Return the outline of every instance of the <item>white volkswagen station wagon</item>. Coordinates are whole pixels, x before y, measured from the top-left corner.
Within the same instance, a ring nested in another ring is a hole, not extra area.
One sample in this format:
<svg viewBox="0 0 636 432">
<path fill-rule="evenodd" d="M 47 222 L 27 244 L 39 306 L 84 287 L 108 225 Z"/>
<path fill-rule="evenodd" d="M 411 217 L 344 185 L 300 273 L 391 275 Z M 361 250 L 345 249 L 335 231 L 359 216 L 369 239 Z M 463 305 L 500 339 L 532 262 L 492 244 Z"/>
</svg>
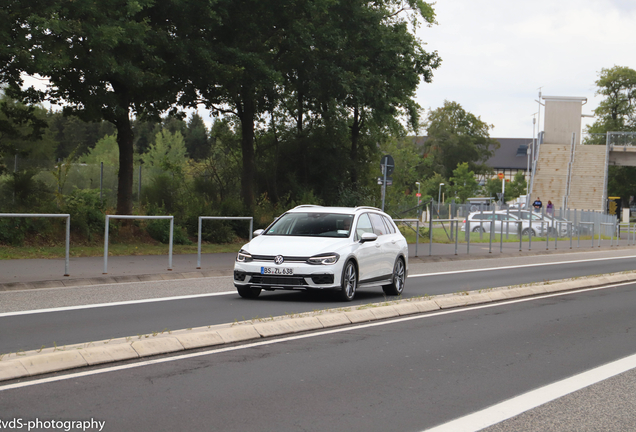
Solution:
<svg viewBox="0 0 636 432">
<path fill-rule="evenodd" d="M 390 216 L 378 209 L 371 207 L 357 207 L 353 208 L 301 205 L 283 214 L 264 230 L 255 230 L 255 237 L 238 252 L 234 269 L 234 284 L 240 296 L 246 298 L 256 298 L 263 290 L 337 290 L 342 300 L 349 301 L 353 299 L 358 288 L 380 285 L 386 294 L 396 296 L 402 294 L 408 272 L 408 244 Z"/>
</svg>

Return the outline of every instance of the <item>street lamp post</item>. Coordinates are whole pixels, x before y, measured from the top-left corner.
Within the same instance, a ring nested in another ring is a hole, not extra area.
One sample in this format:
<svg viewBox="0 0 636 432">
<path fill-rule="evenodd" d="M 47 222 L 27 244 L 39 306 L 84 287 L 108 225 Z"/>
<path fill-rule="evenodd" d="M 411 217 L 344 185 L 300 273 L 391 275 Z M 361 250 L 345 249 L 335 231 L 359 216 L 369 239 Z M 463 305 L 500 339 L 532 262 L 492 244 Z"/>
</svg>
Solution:
<svg viewBox="0 0 636 432">
<path fill-rule="evenodd" d="M 417 198 L 417 211 L 418 219 L 420 219 L 420 211 L 421 211 L 419 206 L 420 206 L 421 199 L 420 186 L 420 182 L 415 182 L 418 188 L 418 191 L 416 196 Z"/>
<path fill-rule="evenodd" d="M 441 188 L 444 184 L 445 183 L 441 183 L 439 184 L 438 201 L 438 219 L 439 217 L 440 206 L 441 196 Z"/>
</svg>

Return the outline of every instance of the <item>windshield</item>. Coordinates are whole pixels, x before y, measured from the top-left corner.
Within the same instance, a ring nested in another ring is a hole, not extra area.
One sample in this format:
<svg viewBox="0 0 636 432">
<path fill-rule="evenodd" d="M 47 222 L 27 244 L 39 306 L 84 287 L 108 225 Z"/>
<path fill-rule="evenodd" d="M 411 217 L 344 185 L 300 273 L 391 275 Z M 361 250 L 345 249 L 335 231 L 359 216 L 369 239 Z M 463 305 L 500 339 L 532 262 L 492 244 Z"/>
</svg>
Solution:
<svg viewBox="0 0 636 432">
<path fill-rule="evenodd" d="M 296 236 L 319 237 L 329 237 L 344 238 L 349 237 L 353 219 L 353 215 L 330 213 L 308 213 L 287 213 L 281 216 L 263 235 Z"/>
</svg>

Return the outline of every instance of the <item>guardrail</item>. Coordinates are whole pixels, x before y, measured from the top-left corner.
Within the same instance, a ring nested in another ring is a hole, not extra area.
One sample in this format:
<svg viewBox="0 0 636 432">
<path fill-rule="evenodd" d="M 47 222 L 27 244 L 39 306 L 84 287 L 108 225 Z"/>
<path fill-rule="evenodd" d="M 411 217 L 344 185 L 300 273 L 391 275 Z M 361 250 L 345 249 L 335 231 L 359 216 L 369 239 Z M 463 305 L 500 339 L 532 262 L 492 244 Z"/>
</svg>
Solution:
<svg viewBox="0 0 636 432">
<path fill-rule="evenodd" d="M 69 264 L 70 234 L 70 214 L 46 214 L 12 213 L 0 213 L 0 217 L 34 217 L 55 218 L 57 217 L 62 218 L 66 218 L 66 233 L 65 244 L 66 248 L 65 255 L 65 272 L 64 276 L 69 276 Z"/>
<path fill-rule="evenodd" d="M 200 216 L 198 219 L 198 246 L 197 269 L 201 269 L 201 262 L 202 226 L 202 220 L 250 220 L 249 235 L 249 241 L 253 240 L 252 239 L 253 223 L 253 217 L 229 217 L 207 216 Z"/>
<path fill-rule="evenodd" d="M 174 226 L 174 216 L 152 216 L 130 215 L 106 215 L 105 224 L 104 251 L 104 263 L 103 274 L 107 274 L 108 243 L 109 237 L 109 220 L 112 219 L 170 219 L 169 244 L 169 258 L 168 271 L 172 271 L 173 236 Z"/>
</svg>

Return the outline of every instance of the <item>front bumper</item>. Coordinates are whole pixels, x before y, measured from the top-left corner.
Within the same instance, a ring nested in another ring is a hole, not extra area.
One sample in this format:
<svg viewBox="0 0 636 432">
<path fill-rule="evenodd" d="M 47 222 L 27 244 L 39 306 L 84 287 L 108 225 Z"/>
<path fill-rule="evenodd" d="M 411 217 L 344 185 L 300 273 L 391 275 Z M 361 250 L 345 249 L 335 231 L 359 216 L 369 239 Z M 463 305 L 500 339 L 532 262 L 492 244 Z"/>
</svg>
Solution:
<svg viewBox="0 0 636 432">
<path fill-rule="evenodd" d="M 234 285 L 238 287 L 248 287 L 259 288 L 269 290 L 297 290 L 320 289 L 336 289 L 340 288 L 341 269 L 337 264 L 333 265 L 321 265 L 295 264 L 287 267 L 293 269 L 293 275 L 274 275 L 264 274 L 262 269 L 265 267 L 273 267 L 271 263 L 261 262 L 256 262 L 242 263 L 236 262 L 234 270 Z"/>
</svg>

